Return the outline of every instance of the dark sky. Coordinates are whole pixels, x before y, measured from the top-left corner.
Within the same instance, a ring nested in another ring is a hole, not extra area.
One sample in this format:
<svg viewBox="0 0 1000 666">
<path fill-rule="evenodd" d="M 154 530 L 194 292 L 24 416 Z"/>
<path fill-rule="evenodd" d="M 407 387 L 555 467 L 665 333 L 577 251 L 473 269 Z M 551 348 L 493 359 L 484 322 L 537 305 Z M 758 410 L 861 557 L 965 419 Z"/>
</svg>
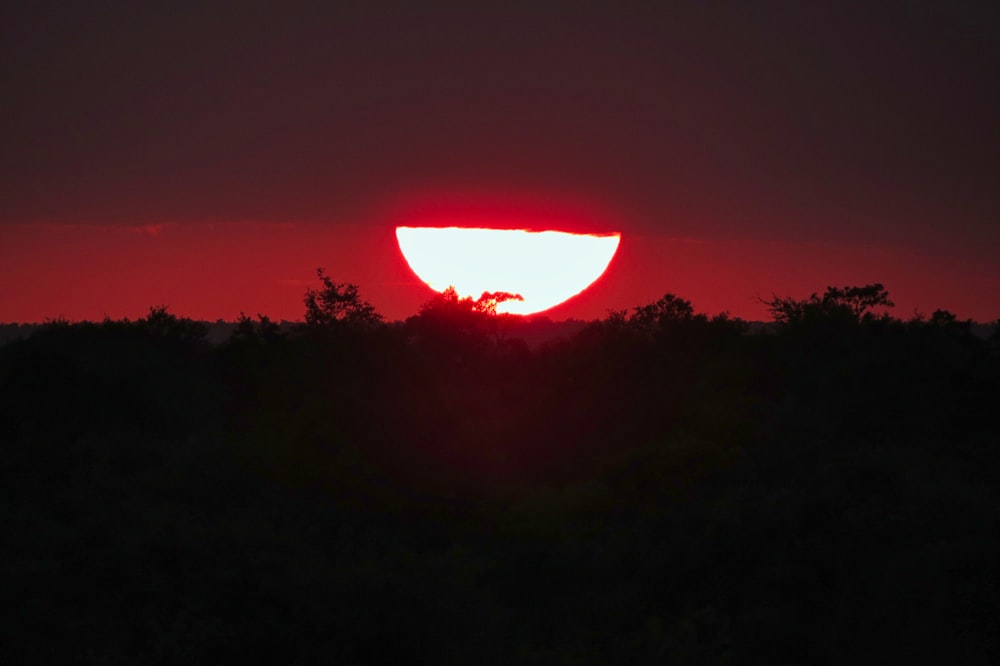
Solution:
<svg viewBox="0 0 1000 666">
<path fill-rule="evenodd" d="M 566 313 L 593 316 L 674 291 L 708 308 L 752 316 L 755 292 L 805 294 L 842 281 L 884 281 L 907 311 L 945 307 L 981 319 L 1000 317 L 1000 51 L 997 3 L 951 2 L 488 3 L 455 2 L 267 3 L 244 1 L 228 3 L 7 2 L 0 9 L 2 84 L 0 146 L 0 319 L 136 314 L 140 293 L 126 299 L 115 284 L 150 284 L 147 306 L 167 299 L 180 314 L 232 318 L 242 308 L 291 317 L 301 314 L 301 292 L 275 286 L 308 279 L 317 264 L 359 283 L 383 311 L 396 318 L 411 314 L 423 296 L 399 265 L 387 231 L 408 211 L 434 206 L 536 208 L 588 229 L 623 231 L 623 250 L 601 288 Z M 59 278 L 93 280 L 72 301 L 59 301 Z M 119 255 L 156 254 L 158 275 Z"/>
</svg>

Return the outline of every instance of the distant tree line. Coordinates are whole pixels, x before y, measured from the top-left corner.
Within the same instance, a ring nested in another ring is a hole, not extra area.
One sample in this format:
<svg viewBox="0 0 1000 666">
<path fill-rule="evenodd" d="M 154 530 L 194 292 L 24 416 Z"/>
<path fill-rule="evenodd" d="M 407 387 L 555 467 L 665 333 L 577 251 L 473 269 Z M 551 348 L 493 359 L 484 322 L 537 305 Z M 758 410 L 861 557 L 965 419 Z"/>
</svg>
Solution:
<svg viewBox="0 0 1000 666">
<path fill-rule="evenodd" d="M 50 322 L 0 347 L 0 587 L 5 608 L 0 645 L 6 663 L 660 664 L 864 663 L 993 664 L 1000 655 L 1000 516 L 1000 333 L 975 334 L 973 324 L 943 310 L 905 321 L 891 316 L 892 302 L 883 284 L 831 288 L 803 299 L 773 296 L 764 300 L 774 320 L 764 327 L 722 314 L 708 317 L 675 293 L 601 318 L 540 334 L 539 323 L 497 314 L 497 305 L 515 294 L 438 294 L 404 322 L 387 322 L 356 287 L 319 272 L 319 284 L 304 294 L 304 322 L 291 324 L 242 315 L 223 340 L 209 341 L 209 326 L 156 307 L 138 321 Z"/>
</svg>

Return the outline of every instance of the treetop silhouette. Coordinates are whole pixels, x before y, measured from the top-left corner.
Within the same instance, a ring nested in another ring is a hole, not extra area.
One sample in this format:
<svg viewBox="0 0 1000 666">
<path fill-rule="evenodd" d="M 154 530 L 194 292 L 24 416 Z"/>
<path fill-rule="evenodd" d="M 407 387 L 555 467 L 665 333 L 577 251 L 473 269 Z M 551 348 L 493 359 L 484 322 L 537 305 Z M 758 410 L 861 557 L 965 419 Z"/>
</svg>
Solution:
<svg viewBox="0 0 1000 666">
<path fill-rule="evenodd" d="M 383 317 L 370 302 L 361 298 L 358 285 L 335 282 L 328 276 L 323 268 L 317 268 L 317 275 L 323 286 L 319 289 L 310 288 L 305 292 L 304 301 L 306 308 L 305 319 L 307 326 L 327 328 L 347 326 L 352 327 L 369 327 L 383 322 Z"/>
<path fill-rule="evenodd" d="M 860 323 L 873 321 L 879 317 L 876 313 L 878 309 L 886 309 L 894 307 L 887 290 L 880 282 L 863 286 L 827 287 L 826 291 L 821 297 L 814 292 L 808 299 L 798 300 L 788 297 L 782 299 L 774 295 L 771 300 L 759 299 L 768 309 L 775 322 L 779 324 L 796 324 L 814 321 L 840 321 Z M 888 315 L 883 312 L 882 319 Z"/>
</svg>

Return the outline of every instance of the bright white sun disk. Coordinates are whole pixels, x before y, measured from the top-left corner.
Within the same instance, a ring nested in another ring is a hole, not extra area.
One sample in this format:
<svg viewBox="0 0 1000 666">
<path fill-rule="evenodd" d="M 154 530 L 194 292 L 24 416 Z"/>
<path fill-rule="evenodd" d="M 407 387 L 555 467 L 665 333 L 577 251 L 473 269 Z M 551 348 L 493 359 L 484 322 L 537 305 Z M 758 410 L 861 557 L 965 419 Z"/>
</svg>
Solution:
<svg viewBox="0 0 1000 666">
<path fill-rule="evenodd" d="M 498 313 L 530 314 L 549 309 L 582 292 L 604 273 L 620 244 L 620 234 L 595 235 L 548 231 L 447 227 L 397 227 L 396 234 L 400 249 L 414 273 L 434 290 L 441 291 L 453 285 L 460 296 L 478 298 L 484 292 L 503 291 L 521 295 L 525 300 L 501 302 L 497 308 Z"/>
</svg>

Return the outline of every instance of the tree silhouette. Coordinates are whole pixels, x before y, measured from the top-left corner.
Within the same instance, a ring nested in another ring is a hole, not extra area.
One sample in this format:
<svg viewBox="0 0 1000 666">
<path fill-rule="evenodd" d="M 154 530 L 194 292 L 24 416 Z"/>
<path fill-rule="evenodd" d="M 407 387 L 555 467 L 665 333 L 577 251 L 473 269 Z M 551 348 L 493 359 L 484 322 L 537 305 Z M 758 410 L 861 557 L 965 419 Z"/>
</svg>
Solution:
<svg viewBox="0 0 1000 666">
<path fill-rule="evenodd" d="M 959 320 L 955 314 L 945 309 L 936 309 L 932 314 L 930 320 L 927 322 L 929 326 L 967 333 L 971 331 L 973 323 L 971 320 Z"/>
<path fill-rule="evenodd" d="M 794 324 L 812 321 L 822 321 L 869 322 L 876 319 L 875 308 L 891 308 L 895 304 L 890 300 L 887 290 L 880 282 L 863 286 L 848 286 L 841 288 L 829 286 L 821 297 L 814 293 L 806 300 L 796 300 L 789 297 L 783 298 L 773 296 L 771 300 L 759 299 L 768 309 L 775 322 L 782 324 Z"/>
<path fill-rule="evenodd" d="M 158 337 L 169 339 L 187 341 L 202 341 L 208 333 L 209 326 L 203 322 L 195 321 L 186 317 L 178 317 L 168 311 L 168 306 L 162 305 L 150 307 L 149 314 L 136 322 L 138 328 Z"/>
<path fill-rule="evenodd" d="M 306 307 L 305 318 L 307 326 L 327 328 L 348 325 L 346 326 L 367 328 L 382 323 L 383 317 L 376 310 L 372 304 L 360 297 L 358 285 L 334 282 L 325 272 L 324 268 L 317 268 L 317 275 L 323 286 L 319 289 L 310 288 L 305 292 L 304 301 Z"/>
<path fill-rule="evenodd" d="M 689 321 L 695 318 L 694 309 L 691 302 L 672 293 L 667 293 L 654 303 L 635 307 L 629 321 L 645 328 L 659 328 L 672 322 Z"/>
<path fill-rule="evenodd" d="M 498 316 L 497 309 L 498 305 L 504 302 L 511 301 L 523 301 L 524 299 L 520 294 L 516 294 L 509 292 L 497 291 L 499 292 L 485 292 L 472 304 L 475 310 L 482 313 L 494 316 Z M 500 316 L 505 316 L 502 312 Z"/>
<path fill-rule="evenodd" d="M 492 334 L 493 340 L 496 346 L 500 347 L 503 343 L 512 318 L 509 313 L 497 313 L 497 306 L 503 302 L 512 301 L 524 301 L 523 297 L 519 294 L 502 291 L 498 292 L 484 292 L 474 303 L 475 310 L 488 316 L 484 321 L 485 326 Z"/>
<path fill-rule="evenodd" d="M 633 336 L 650 341 L 668 335 L 675 341 L 680 337 L 700 336 L 705 337 L 708 333 L 709 327 L 720 330 L 730 330 L 736 333 L 743 332 L 742 321 L 729 319 L 728 314 L 724 313 L 716 316 L 710 322 L 706 314 L 696 313 L 691 301 L 668 292 L 656 301 L 632 308 L 631 314 L 628 310 L 609 310 L 606 318 L 599 323 L 597 329 L 620 335 Z"/>
<path fill-rule="evenodd" d="M 250 342 L 273 343 L 283 339 L 284 337 L 279 324 L 271 320 L 268 316 L 258 313 L 256 321 L 241 311 L 237 324 L 230 337 L 231 341 L 245 341 Z"/>
<path fill-rule="evenodd" d="M 505 331 L 512 315 L 497 312 L 498 304 L 512 300 L 523 301 L 522 295 L 506 292 L 485 292 L 477 299 L 460 296 L 452 285 L 421 306 L 419 314 L 406 322 L 420 337 L 463 347 L 470 345 L 477 347 L 489 347 L 491 341 L 496 348 L 502 345 Z"/>
</svg>

